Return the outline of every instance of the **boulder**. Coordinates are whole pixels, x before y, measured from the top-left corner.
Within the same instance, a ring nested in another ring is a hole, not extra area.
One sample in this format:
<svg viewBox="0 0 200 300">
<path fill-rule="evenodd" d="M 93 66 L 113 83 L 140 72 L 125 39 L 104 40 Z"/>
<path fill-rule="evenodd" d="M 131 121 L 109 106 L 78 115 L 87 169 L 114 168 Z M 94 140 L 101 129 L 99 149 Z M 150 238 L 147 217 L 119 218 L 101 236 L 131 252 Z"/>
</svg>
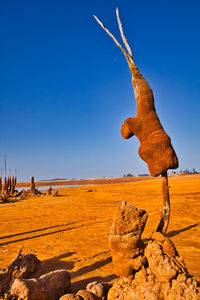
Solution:
<svg viewBox="0 0 200 300">
<path fill-rule="evenodd" d="M 9 291 L 10 296 L 14 298 L 15 297 L 21 300 L 56 300 L 60 297 L 70 288 L 71 284 L 71 278 L 70 273 L 65 270 L 57 270 L 46 274 L 37 279 L 34 278 L 30 279 L 23 279 L 17 278 L 12 282 L 11 287 Z"/>
</svg>

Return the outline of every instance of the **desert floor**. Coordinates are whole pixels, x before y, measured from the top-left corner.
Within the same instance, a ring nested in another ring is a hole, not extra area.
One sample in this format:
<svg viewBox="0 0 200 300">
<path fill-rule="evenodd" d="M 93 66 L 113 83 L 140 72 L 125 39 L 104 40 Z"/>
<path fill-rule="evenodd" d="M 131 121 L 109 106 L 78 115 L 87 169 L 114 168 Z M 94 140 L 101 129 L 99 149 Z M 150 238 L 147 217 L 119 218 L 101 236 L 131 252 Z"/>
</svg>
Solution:
<svg viewBox="0 0 200 300">
<path fill-rule="evenodd" d="M 156 229 L 160 216 L 160 208 L 162 208 L 161 178 L 150 178 L 135 180 L 134 178 L 128 181 L 124 179 L 107 183 L 96 185 L 59 189 L 59 197 L 35 197 L 8 204 L 0 204 L 0 267 L 6 267 L 16 256 L 23 245 L 23 253 L 34 253 L 41 260 L 44 273 L 52 270 L 64 268 L 71 272 L 74 291 L 85 287 L 87 283 L 95 280 L 102 281 L 111 281 L 116 278 L 113 272 L 112 261 L 108 243 L 108 236 L 115 211 L 124 199 L 128 203 L 144 209 L 148 212 L 148 220 L 142 238 L 148 239 L 152 231 Z M 179 253 L 184 259 L 189 270 L 199 281 L 200 278 L 200 174 L 196 175 L 172 176 L 169 179 L 171 202 L 171 219 L 167 234 L 175 244 Z"/>
</svg>

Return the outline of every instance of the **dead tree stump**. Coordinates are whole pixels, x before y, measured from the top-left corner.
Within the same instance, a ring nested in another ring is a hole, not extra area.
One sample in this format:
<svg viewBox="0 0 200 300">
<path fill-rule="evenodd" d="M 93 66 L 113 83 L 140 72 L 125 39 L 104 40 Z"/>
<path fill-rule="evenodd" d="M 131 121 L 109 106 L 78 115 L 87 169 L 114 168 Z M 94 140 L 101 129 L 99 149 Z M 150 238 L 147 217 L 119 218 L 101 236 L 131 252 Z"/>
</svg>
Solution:
<svg viewBox="0 0 200 300">
<path fill-rule="evenodd" d="M 31 189 L 30 189 L 32 194 L 36 194 L 35 182 L 34 181 L 34 176 L 32 176 L 31 181 Z"/>
<path fill-rule="evenodd" d="M 128 63 L 132 76 L 132 83 L 137 104 L 137 112 L 136 116 L 128 118 L 121 126 L 121 134 L 123 138 L 128 139 L 135 135 L 138 139 L 140 143 L 139 151 L 138 152 L 140 156 L 147 164 L 149 171 L 152 176 L 157 176 L 165 173 L 165 178 L 167 178 L 167 169 L 176 169 L 178 166 L 178 159 L 171 143 L 171 139 L 164 130 L 159 119 L 155 109 L 153 92 L 146 80 L 139 71 L 135 64 L 131 49 L 124 34 L 122 24 L 119 15 L 118 9 L 117 8 L 116 12 L 120 33 L 125 47 L 124 49 L 117 40 L 96 16 L 94 16 L 96 20 L 100 25 L 114 41 L 116 44 L 122 51 Z M 163 192 L 164 198 L 164 205 L 163 212 L 160 223 L 157 230 L 161 231 L 162 233 L 166 233 L 169 221 L 170 211 L 168 186 L 166 179 L 163 183 L 163 187 L 165 183 L 165 192 Z M 166 197 L 168 192 L 168 200 Z"/>
</svg>

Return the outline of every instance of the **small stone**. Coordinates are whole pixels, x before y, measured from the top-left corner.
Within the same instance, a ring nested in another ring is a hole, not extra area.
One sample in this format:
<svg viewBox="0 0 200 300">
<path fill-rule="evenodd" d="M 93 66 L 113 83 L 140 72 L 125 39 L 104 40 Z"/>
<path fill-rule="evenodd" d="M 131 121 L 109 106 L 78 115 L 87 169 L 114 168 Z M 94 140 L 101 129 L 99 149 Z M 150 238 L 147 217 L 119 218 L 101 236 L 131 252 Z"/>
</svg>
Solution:
<svg viewBox="0 0 200 300">
<path fill-rule="evenodd" d="M 90 292 L 86 290 L 79 290 L 77 294 L 76 295 L 81 297 L 85 300 L 98 300 L 101 299 L 97 297 L 97 296 Z"/>
<path fill-rule="evenodd" d="M 100 298 L 101 298 L 105 297 L 106 299 L 109 290 L 112 286 L 114 284 L 107 282 L 99 283 L 96 281 L 89 283 L 86 287 L 87 290 L 95 295 Z"/>
<path fill-rule="evenodd" d="M 59 297 L 59 300 L 83 300 L 83 298 L 77 295 L 73 294 L 67 294 L 63 295 L 60 299 Z"/>
</svg>

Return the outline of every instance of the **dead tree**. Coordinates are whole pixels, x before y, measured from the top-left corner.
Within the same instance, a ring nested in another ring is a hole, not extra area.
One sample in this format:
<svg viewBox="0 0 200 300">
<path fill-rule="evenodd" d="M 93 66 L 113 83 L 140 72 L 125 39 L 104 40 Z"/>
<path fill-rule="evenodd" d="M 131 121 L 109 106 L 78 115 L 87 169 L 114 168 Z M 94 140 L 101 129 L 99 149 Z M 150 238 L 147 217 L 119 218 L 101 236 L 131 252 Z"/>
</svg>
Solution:
<svg viewBox="0 0 200 300">
<path fill-rule="evenodd" d="M 34 178 L 32 175 L 31 182 L 31 193 L 35 194 L 36 192 L 35 185 Z"/>
<path fill-rule="evenodd" d="M 7 195 L 8 195 L 8 188 L 7 179 L 5 175 L 4 180 L 3 193 Z"/>
<path fill-rule="evenodd" d="M 15 179 L 13 175 L 12 177 L 11 185 L 10 194 L 13 195 L 15 191 Z"/>
<path fill-rule="evenodd" d="M 163 208 L 160 222 L 158 226 L 157 230 L 165 234 L 169 223 L 170 213 L 170 204 L 167 171 L 169 169 L 174 169 L 178 167 L 178 159 L 172 145 L 169 137 L 164 130 L 157 115 L 154 104 L 154 99 L 153 92 L 148 83 L 139 71 L 134 62 L 131 49 L 124 34 L 122 24 L 119 15 L 118 9 L 117 8 L 116 12 L 120 33 L 125 47 L 124 49 L 117 40 L 96 16 L 94 16 L 96 20 L 107 33 L 112 38 L 116 44 L 122 51 L 128 63 L 132 76 L 132 80 L 137 106 L 137 113 L 135 117 L 129 117 L 122 125 L 121 130 L 121 134 L 126 140 L 135 135 L 138 139 L 140 143 L 139 151 L 138 152 L 141 158 L 147 163 L 149 171 L 152 176 L 156 176 L 161 175 L 163 179 Z"/>
<path fill-rule="evenodd" d="M 8 195 L 10 194 L 11 190 L 11 180 L 10 171 L 9 173 L 9 177 L 8 175 L 7 183 Z"/>
<path fill-rule="evenodd" d="M 2 176 L 0 176 L 0 195 L 2 192 Z"/>
<path fill-rule="evenodd" d="M 15 167 L 15 186 L 17 182 L 17 169 Z"/>
</svg>

